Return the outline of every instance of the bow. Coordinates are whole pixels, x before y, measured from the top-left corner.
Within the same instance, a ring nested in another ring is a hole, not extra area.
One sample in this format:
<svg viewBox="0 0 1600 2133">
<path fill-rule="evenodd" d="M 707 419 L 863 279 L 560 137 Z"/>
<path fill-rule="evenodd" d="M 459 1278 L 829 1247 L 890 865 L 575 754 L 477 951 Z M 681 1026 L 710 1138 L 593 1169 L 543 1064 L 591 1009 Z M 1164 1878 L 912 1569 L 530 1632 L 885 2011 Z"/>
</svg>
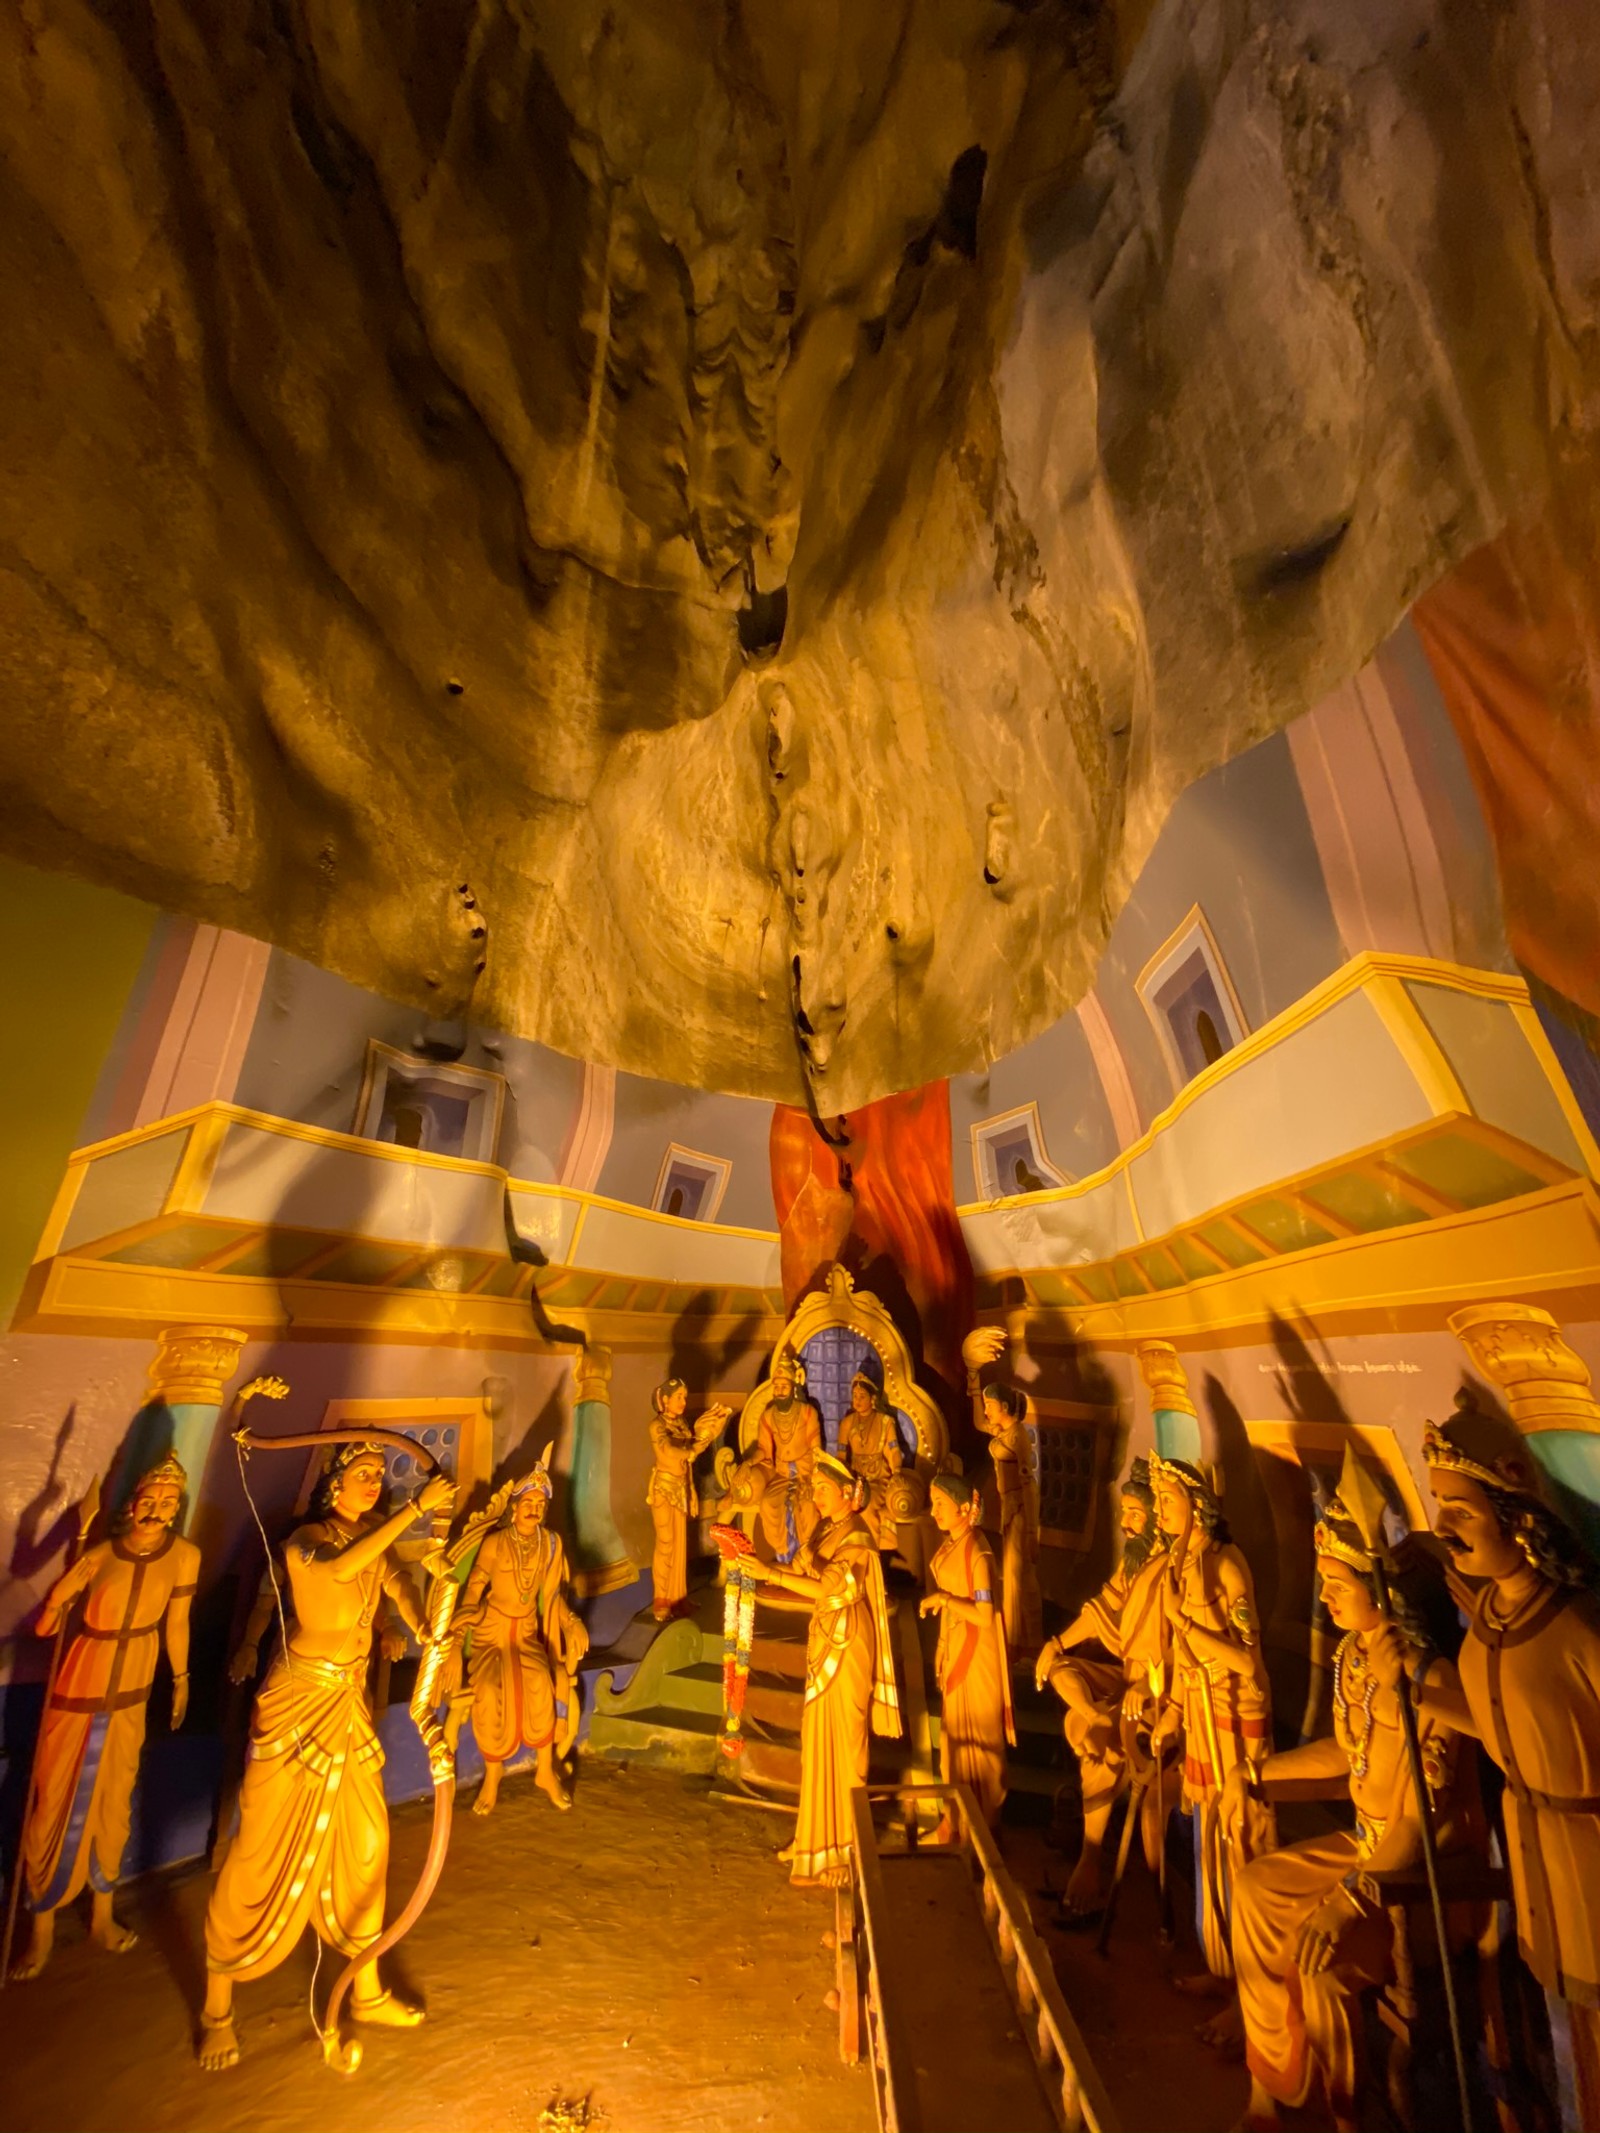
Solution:
<svg viewBox="0 0 1600 2133">
<path fill-rule="evenodd" d="M 449 1846 L 456 1781 L 454 1753 L 437 1718 L 435 1706 L 460 1585 L 450 1572 L 469 1540 L 481 1537 L 480 1518 L 470 1521 L 460 1540 L 449 1550 L 439 1541 L 423 1559 L 424 1569 L 433 1575 L 426 1638 L 409 1709 L 427 1752 L 434 1793 L 434 1816 L 429 1849 L 417 1884 L 405 1905 L 375 1942 L 348 1961 L 333 1984 L 320 2034 L 326 2063 L 341 2073 L 354 2074 L 362 2060 L 360 2041 L 340 2038 L 339 2017 L 343 2002 L 358 1972 L 392 1950 L 419 1920 L 437 1885 Z M 430 1472 L 441 1472 L 441 1462 L 433 1450 L 400 1432 L 371 1427 L 259 1436 L 242 1423 L 231 1431 L 243 1475 L 244 1457 L 251 1451 L 333 1446 L 343 1442 L 371 1442 L 402 1450 L 426 1463 Z M 288 1389 L 282 1380 L 262 1379 L 243 1387 L 235 1402 L 236 1415 L 253 1395 L 282 1398 Z"/>
</svg>

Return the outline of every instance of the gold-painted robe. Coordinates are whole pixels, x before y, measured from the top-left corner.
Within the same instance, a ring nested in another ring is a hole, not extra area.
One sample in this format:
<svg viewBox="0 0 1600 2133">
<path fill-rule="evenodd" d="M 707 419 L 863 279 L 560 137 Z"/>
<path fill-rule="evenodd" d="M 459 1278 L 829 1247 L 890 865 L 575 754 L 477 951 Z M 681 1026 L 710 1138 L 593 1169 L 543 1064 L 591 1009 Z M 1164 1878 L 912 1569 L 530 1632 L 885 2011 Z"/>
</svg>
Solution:
<svg viewBox="0 0 1600 2133">
<path fill-rule="evenodd" d="M 384 1760 L 366 1690 L 373 1625 L 384 1587 L 405 1576 L 390 1550 L 344 1587 L 336 1581 L 337 1548 L 351 1537 L 332 1523 L 301 1527 L 283 1549 L 296 1616 L 289 1645 L 274 1657 L 253 1709 L 238 1830 L 213 1887 L 205 1924 L 207 1967 L 244 1981 L 264 1975 L 290 1955 L 307 1926 L 346 1958 L 372 1945 L 382 1931 L 390 1829 L 381 1775 Z M 341 1626 L 337 1655 L 313 1658 L 298 1649 L 302 1623 L 326 1624 L 333 1617 Z"/>
<path fill-rule="evenodd" d="M 30 1909 L 45 1912 L 73 1900 L 87 1883 L 98 1892 L 108 1891 L 119 1878 L 146 1729 L 147 1705 L 159 1654 L 161 1628 L 171 1603 L 193 1595 L 201 1557 L 195 1545 L 170 1532 L 154 1553 L 139 1557 L 115 1537 L 86 1551 L 53 1591 L 52 1601 L 63 1608 L 80 1593 L 84 1596 L 79 1624 L 68 1642 L 41 1726 L 22 1848 L 24 1884 Z"/>
<path fill-rule="evenodd" d="M 1181 1710 L 1184 1746 L 1182 1803 L 1195 1814 L 1200 1888 L 1200 1935 L 1208 1970 L 1220 1978 L 1233 1975 L 1229 1925 L 1231 1867 L 1218 1816 L 1221 1789 L 1230 1771 L 1241 1762 L 1261 1763 L 1271 1751 L 1271 1716 L 1268 1692 L 1260 1680 L 1188 1651 L 1183 1640 L 1179 1605 L 1196 1626 L 1246 1651 L 1256 1647 L 1259 1635 L 1249 1566 L 1236 1547 L 1211 1544 L 1186 1557 L 1176 1592 L 1170 1574 L 1161 1588 L 1171 1630 L 1173 1692 Z M 1245 1600 L 1231 1603 L 1218 1578 L 1224 1556 L 1239 1570 L 1248 1592 Z M 1211 1735 L 1213 1723 L 1217 1739 L 1214 1768 Z"/>
<path fill-rule="evenodd" d="M 820 1423 L 815 1409 L 796 1399 L 786 1412 L 770 1402 L 758 1423 L 755 1465 L 764 1473 L 766 1485 L 756 1507 L 763 1533 L 777 1560 L 789 1564 L 815 1532 L 820 1516 L 810 1495 L 815 1455 L 824 1448 Z"/>
<path fill-rule="evenodd" d="M 966 1601 L 981 1601 L 995 1608 L 989 1628 L 942 1613 L 934 1667 L 942 1698 L 941 1739 L 947 1780 L 968 1784 L 991 1825 L 998 1818 L 1006 1795 L 1006 1746 L 1015 1742 L 1008 1655 L 999 1603 L 999 1578 L 993 1555 L 981 1531 L 949 1536 L 931 1560 L 930 1571 L 937 1589 Z"/>
<path fill-rule="evenodd" d="M 1295 2109 L 1305 2104 L 1319 2071 L 1330 2106 L 1341 2116 L 1353 2116 L 1360 2081 L 1359 1992 L 1388 1978 L 1392 1968 L 1393 1928 L 1383 1908 L 1373 1905 L 1340 1943 L 1339 1960 L 1322 1973 L 1306 1976 L 1294 1961 L 1298 1937 L 1306 1922 L 1348 1873 L 1366 1867 L 1380 1843 L 1401 1818 L 1415 1815 L 1415 1795 L 1397 1698 L 1371 1681 L 1358 1640 L 1352 1632 L 1341 1641 L 1335 1668 L 1334 1731 L 1350 1766 L 1350 1797 L 1358 1818 L 1355 1833 L 1338 1832 L 1264 1854 L 1236 1870 L 1232 1882 L 1232 1948 L 1251 2073 L 1278 2103 Z M 1456 1739 L 1423 1718 L 1419 1726 L 1431 1809 L 1441 1853 L 1483 1840 L 1476 1784 L 1459 1778 Z M 1435 1678 L 1454 1678 L 1444 1661 L 1434 1660 Z"/>
<path fill-rule="evenodd" d="M 1026 1655 L 1035 1654 L 1043 1643 L 1042 1603 L 1037 1570 L 1039 1535 L 1039 1494 L 1032 1442 L 1025 1421 L 1007 1422 L 991 1436 L 991 1454 L 998 1496 L 1002 1570 L 1002 1609 L 1009 1649 Z"/>
<path fill-rule="evenodd" d="M 1065 1739 L 1079 1761 L 1083 1806 L 1089 1812 L 1114 1800 L 1126 1772 L 1118 1725 L 1123 1696 L 1130 1686 L 1152 1699 L 1151 1668 L 1163 1665 L 1161 1583 L 1166 1571 L 1165 1555 L 1158 1550 L 1130 1577 L 1120 1561 L 1101 1591 L 1085 1603 L 1078 1619 L 1097 1642 L 1116 1657 L 1107 1661 L 1070 1647 L 1052 1665 L 1048 1681 L 1064 1697 L 1070 1680 L 1076 1683 L 1097 1717 L 1113 1728 L 1113 1741 L 1102 1748 L 1089 1736 L 1093 1719 L 1069 1705 L 1063 1721 Z M 1153 1793 L 1149 1812 L 1156 1812 Z"/>
<path fill-rule="evenodd" d="M 854 1514 L 823 1528 L 803 1550 L 797 1568 L 822 1582 L 810 1619 L 801 1736 L 801 1780 L 792 1879 L 805 1883 L 848 1862 L 852 1848 L 852 1792 L 866 1782 L 871 1732 L 898 1738 L 901 1720 L 882 1567 L 872 1533 L 862 1518 Z"/>
<path fill-rule="evenodd" d="M 567 1625 L 572 1618 L 565 1592 L 567 1565 L 562 1540 L 543 1526 L 525 1543 L 509 1525 L 494 1530 L 483 1543 L 470 1578 L 465 1602 L 469 1608 L 484 1600 L 483 1620 L 472 1631 L 469 1677 L 472 1691 L 472 1723 L 478 1747 L 487 1761 L 507 1762 L 524 1746 L 540 1749 L 552 1741 L 556 1728 L 555 1674 L 564 1666 Z"/>
<path fill-rule="evenodd" d="M 1502 1626 L 1489 1611 L 1493 1588 L 1479 1596 L 1458 1661 L 1463 1690 L 1485 1748 L 1506 1775 L 1503 1811 L 1522 1955 L 1543 1987 L 1578 2008 L 1600 2009 L 1600 1598 L 1545 1582 L 1526 1607 Z"/>
<path fill-rule="evenodd" d="M 693 1462 L 725 1425 L 726 1415 L 708 1416 L 696 1425 L 655 1417 L 649 1427 L 654 1460 L 645 1495 L 656 1531 L 652 1567 L 654 1613 L 663 1617 L 687 1596 L 688 1522 L 699 1514 L 699 1500 L 693 1476 Z"/>
<path fill-rule="evenodd" d="M 888 1496 L 890 1483 L 903 1466 L 904 1456 L 894 1416 L 879 1407 L 864 1417 L 851 1410 L 841 1418 L 838 1437 L 838 1455 L 868 1486 L 867 1500 L 860 1515 L 864 1518 L 879 1550 L 894 1550 L 898 1537 L 896 1523 L 889 1513 Z"/>
</svg>

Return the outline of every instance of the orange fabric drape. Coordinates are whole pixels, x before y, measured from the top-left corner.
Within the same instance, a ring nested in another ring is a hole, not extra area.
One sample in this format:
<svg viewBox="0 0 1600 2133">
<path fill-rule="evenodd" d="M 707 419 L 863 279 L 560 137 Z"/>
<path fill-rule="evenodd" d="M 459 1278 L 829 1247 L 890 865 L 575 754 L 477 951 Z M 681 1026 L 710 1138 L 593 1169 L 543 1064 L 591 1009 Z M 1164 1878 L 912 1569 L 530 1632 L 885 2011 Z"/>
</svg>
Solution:
<svg viewBox="0 0 1600 2133">
<path fill-rule="evenodd" d="M 1418 601 L 1411 614 L 1470 768 L 1495 846 L 1509 944 L 1524 969 L 1591 1013 L 1600 1014 L 1600 906 L 1595 855 L 1600 849 L 1600 588 L 1593 528 L 1581 529 L 1549 516 L 1511 528 L 1480 549 Z"/>
<path fill-rule="evenodd" d="M 848 1131 L 848 1144 L 836 1149 L 823 1140 L 805 1110 L 776 1105 L 771 1130 L 772 1182 L 781 1235 L 781 1263 L 786 1309 L 791 1310 L 828 1264 L 837 1259 L 892 1312 L 911 1346 L 959 1394 L 965 1383 L 959 1344 L 972 1323 L 973 1276 L 955 1208 L 948 1084 L 940 1081 L 874 1103 L 828 1124 L 831 1132 Z"/>
</svg>

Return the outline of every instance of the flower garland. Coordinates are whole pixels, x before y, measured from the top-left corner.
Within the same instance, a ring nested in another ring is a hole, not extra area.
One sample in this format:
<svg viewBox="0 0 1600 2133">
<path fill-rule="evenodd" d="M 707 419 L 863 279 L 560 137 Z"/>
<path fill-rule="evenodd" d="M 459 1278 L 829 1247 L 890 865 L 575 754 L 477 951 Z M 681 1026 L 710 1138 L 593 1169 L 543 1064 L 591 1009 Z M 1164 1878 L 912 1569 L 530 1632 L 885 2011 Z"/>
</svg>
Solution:
<svg viewBox="0 0 1600 2133">
<path fill-rule="evenodd" d="M 718 1745 L 725 1756 L 736 1757 L 743 1752 L 742 1723 L 751 1661 L 757 1585 L 737 1559 L 727 1563 L 724 1602 L 723 1669 L 724 1729 Z"/>
</svg>

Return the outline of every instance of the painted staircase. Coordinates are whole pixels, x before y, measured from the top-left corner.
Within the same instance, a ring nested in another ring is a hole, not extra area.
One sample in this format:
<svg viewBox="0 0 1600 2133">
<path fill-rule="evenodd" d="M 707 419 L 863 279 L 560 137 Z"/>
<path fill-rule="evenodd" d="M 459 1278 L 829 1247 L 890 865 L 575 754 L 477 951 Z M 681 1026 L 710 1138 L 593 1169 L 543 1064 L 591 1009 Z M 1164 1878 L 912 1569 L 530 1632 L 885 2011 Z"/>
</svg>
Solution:
<svg viewBox="0 0 1600 2133">
<path fill-rule="evenodd" d="M 635 1619 L 598 1663 L 587 1732 L 587 1752 L 713 1778 L 717 1785 L 778 1801 L 797 1798 L 806 1629 L 805 1613 L 762 1604 L 757 1612 L 740 1756 L 724 1757 L 717 1746 L 722 1732 L 722 1591 L 715 1585 L 691 1593 L 688 1613 L 659 1628 L 647 1617 Z M 917 1618 L 921 1587 L 891 1573 L 889 1595 L 905 1727 L 899 1742 L 872 1737 L 871 1782 L 930 1781 L 938 1775 L 939 1699 L 932 1675 L 937 1623 Z M 1018 1741 L 1007 1762 L 1010 1792 L 1053 1800 L 1072 1768 L 1063 1746 L 1059 1705 L 1033 1690 L 1031 1669 L 1017 1669 L 1013 1684 Z"/>
</svg>

